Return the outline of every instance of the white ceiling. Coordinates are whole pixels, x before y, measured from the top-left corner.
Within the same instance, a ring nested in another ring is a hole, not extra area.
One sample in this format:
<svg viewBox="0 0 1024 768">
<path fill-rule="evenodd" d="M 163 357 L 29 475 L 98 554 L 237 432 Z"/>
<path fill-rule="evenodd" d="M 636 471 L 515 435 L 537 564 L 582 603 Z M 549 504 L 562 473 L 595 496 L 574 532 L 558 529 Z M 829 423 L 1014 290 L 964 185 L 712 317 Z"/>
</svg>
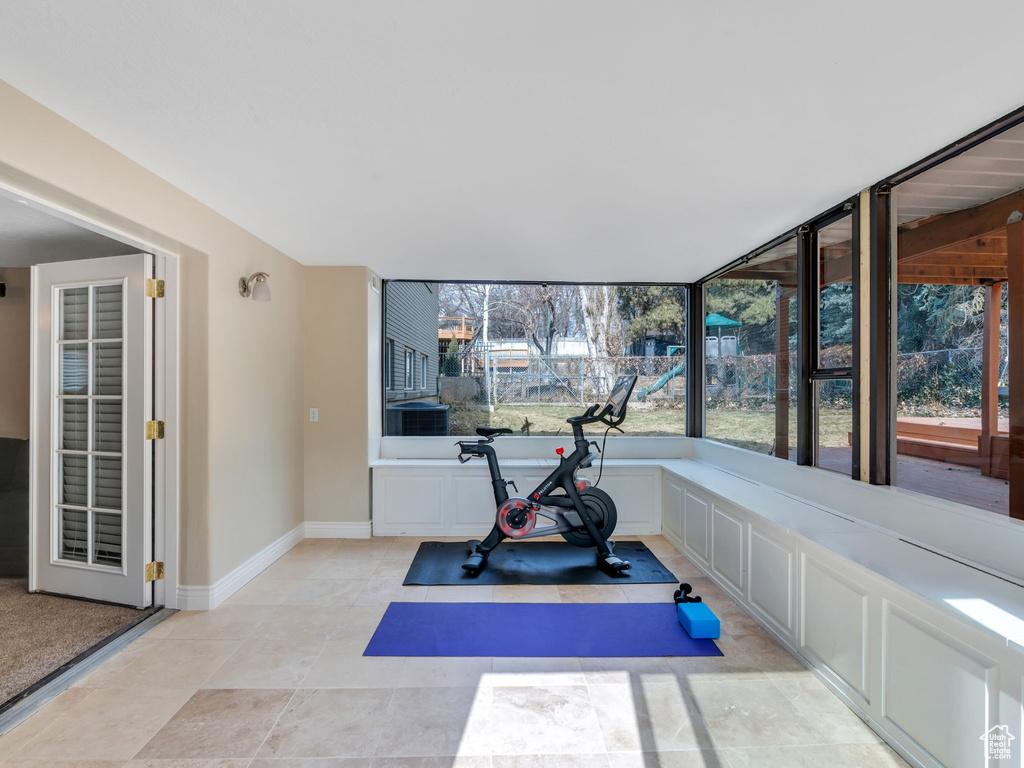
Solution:
<svg viewBox="0 0 1024 768">
<path fill-rule="evenodd" d="M 37 264 L 136 253 L 138 249 L 79 227 L 4 196 L 0 196 L 0 268 L 23 268 Z"/>
<path fill-rule="evenodd" d="M 302 0 L 89 0 L 38 0 L 0 3 L 0 77 L 305 264 L 366 264 L 387 278 L 690 281 L 1023 103 L 1020 57 L 1024 4 L 1016 0 L 957 3 L 923 0 L 681 2 L 677 0 Z"/>
</svg>

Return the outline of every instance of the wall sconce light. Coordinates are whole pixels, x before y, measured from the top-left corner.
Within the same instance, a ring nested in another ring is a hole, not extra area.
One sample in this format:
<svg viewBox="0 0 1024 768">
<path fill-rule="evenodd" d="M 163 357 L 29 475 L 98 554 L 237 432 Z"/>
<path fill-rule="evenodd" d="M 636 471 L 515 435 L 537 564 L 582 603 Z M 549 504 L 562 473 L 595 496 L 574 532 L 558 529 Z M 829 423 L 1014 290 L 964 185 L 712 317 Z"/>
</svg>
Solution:
<svg viewBox="0 0 1024 768">
<path fill-rule="evenodd" d="M 255 273 L 248 278 L 242 277 L 239 281 L 239 291 L 241 296 L 245 298 L 251 297 L 255 301 L 269 302 L 271 299 L 271 293 L 268 281 L 269 275 L 261 271 Z"/>
</svg>

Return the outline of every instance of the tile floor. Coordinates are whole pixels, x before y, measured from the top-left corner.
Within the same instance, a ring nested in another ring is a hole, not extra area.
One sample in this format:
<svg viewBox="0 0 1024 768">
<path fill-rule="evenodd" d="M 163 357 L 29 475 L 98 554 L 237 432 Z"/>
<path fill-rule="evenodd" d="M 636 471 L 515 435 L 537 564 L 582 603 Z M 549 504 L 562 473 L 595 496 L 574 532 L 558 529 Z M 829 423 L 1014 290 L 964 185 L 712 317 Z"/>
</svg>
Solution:
<svg viewBox="0 0 1024 768">
<path fill-rule="evenodd" d="M 176 613 L 0 740 L 0 767 L 5 768 L 523 768 L 554 766 L 605 768 L 892 767 L 907 764 L 662 537 L 641 537 L 678 577 L 690 581 L 723 621 L 722 657 L 614 659 L 462 658 L 364 658 L 360 655 L 389 601 L 670 601 L 676 585 L 403 587 L 400 583 L 421 539 L 304 540 L 214 612 Z"/>
</svg>

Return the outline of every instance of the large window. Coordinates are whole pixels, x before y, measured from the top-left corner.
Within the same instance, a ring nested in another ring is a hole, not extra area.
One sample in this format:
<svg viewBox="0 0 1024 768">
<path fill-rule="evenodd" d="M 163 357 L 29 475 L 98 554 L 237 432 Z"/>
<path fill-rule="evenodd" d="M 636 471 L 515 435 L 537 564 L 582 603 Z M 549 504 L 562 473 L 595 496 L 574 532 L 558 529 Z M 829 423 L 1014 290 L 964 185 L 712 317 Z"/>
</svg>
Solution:
<svg viewBox="0 0 1024 768">
<path fill-rule="evenodd" d="M 627 435 L 685 435 L 686 369 L 686 286 L 560 285 L 528 283 L 432 283 L 436 303 L 428 304 L 420 284 L 391 281 L 385 289 L 385 335 L 418 351 L 423 339 L 429 334 L 433 351 L 429 362 L 438 369 L 436 392 L 419 397 L 417 403 L 386 403 L 387 434 L 409 434 L 404 427 L 412 421 L 431 424 L 415 434 L 473 435 L 476 426 L 503 426 L 522 436 L 567 434 L 570 430 L 564 419 L 607 397 L 618 375 L 636 374 L 639 378 L 623 429 Z M 420 358 L 420 371 L 427 371 L 427 358 Z"/>
<path fill-rule="evenodd" d="M 795 237 L 707 283 L 705 287 L 706 328 L 705 351 L 705 436 L 721 442 L 790 460 L 796 460 L 797 434 L 797 246 Z"/>
<path fill-rule="evenodd" d="M 1008 348 L 1016 330 L 1019 350 L 1024 317 L 1014 316 L 1012 296 L 1024 286 L 1015 284 L 1009 265 L 1013 256 L 1010 218 L 1015 210 L 1023 210 L 1024 125 L 1018 125 L 928 170 L 895 188 L 893 213 L 896 230 L 896 452 L 891 461 L 895 485 L 1002 514 L 1024 517 L 1024 474 L 1014 481 L 1010 457 L 1011 425 L 1015 410 L 1011 392 L 1015 357 Z M 1023 421 L 1024 401 L 1016 408 L 1016 420 Z M 1021 496 L 1013 503 L 1014 485 Z"/>
</svg>

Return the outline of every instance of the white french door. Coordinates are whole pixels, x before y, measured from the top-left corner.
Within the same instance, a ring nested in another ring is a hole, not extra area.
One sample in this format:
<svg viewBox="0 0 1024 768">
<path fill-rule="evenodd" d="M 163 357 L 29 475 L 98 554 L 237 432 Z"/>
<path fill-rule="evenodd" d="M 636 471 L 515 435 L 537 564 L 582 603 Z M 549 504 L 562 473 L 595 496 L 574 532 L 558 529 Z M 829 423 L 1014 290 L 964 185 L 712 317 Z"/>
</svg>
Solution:
<svg viewBox="0 0 1024 768">
<path fill-rule="evenodd" d="M 30 555 L 30 589 L 140 607 L 152 605 L 152 588 L 146 577 L 146 566 L 153 558 L 152 440 L 146 440 L 146 424 L 153 419 L 153 299 L 146 296 L 146 279 L 153 277 L 153 255 L 137 255 L 39 265 L 32 269 L 33 302 L 32 379 L 32 507 L 33 539 Z"/>
</svg>

